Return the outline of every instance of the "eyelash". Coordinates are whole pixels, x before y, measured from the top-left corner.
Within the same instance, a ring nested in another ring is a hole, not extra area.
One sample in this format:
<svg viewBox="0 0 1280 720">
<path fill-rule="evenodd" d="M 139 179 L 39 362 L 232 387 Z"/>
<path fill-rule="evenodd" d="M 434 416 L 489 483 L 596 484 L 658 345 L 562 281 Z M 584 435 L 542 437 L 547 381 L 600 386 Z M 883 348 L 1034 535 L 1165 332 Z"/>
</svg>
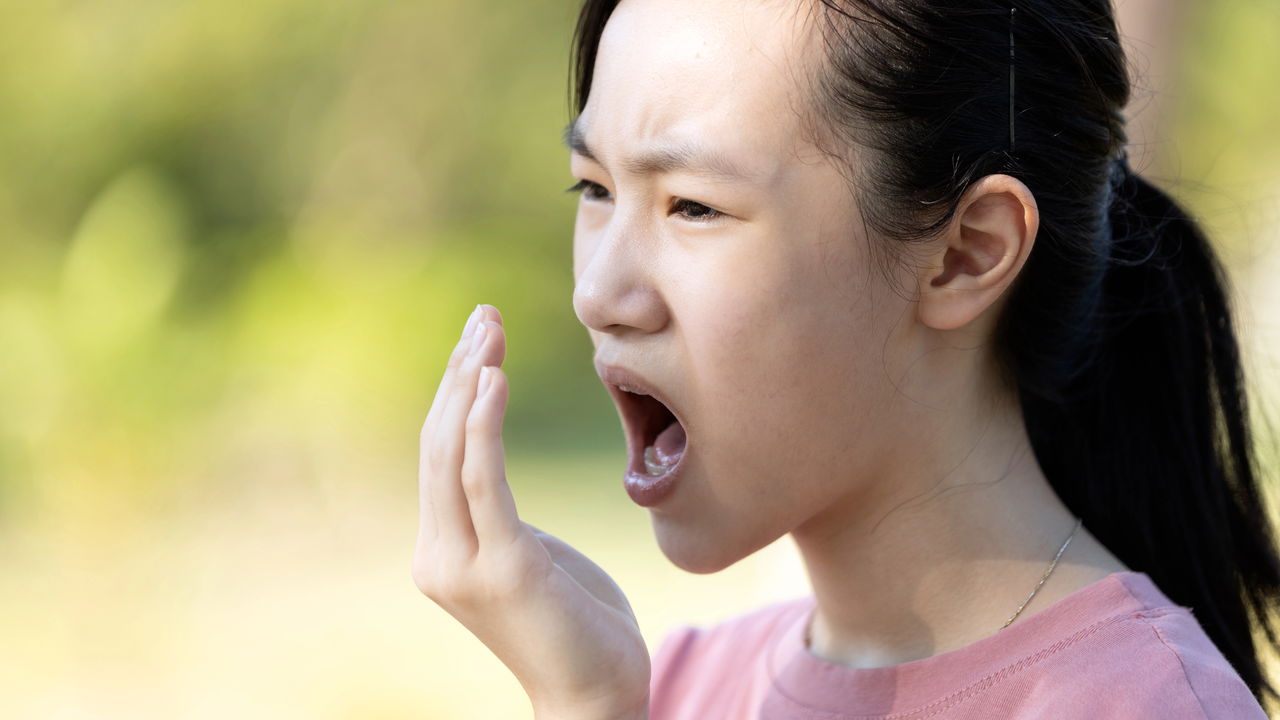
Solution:
<svg viewBox="0 0 1280 720">
<path fill-rule="evenodd" d="M 681 212 L 684 218 L 693 222 L 707 222 L 721 217 L 723 213 L 701 203 L 681 198 L 677 198 L 672 205 L 672 211 L 680 212 L 680 209 L 698 208 L 706 212 L 696 215 L 689 215 Z M 572 192 L 583 193 L 587 197 L 594 200 L 603 200 L 607 195 L 607 191 L 602 185 L 589 180 L 583 179 L 566 189 L 566 192 Z M 605 197 L 601 197 L 598 193 L 604 193 Z"/>
</svg>

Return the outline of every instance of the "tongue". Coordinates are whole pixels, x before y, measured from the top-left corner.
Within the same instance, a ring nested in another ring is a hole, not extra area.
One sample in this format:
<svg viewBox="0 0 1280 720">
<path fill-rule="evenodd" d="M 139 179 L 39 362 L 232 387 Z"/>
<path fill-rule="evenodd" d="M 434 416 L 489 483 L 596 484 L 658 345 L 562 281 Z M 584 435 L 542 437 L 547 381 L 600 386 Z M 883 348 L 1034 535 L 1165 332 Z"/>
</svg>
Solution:
<svg viewBox="0 0 1280 720">
<path fill-rule="evenodd" d="M 686 434 L 682 425 L 678 421 L 674 421 L 656 437 L 654 444 L 654 448 L 659 461 L 665 465 L 673 465 L 679 460 L 686 446 Z"/>
</svg>

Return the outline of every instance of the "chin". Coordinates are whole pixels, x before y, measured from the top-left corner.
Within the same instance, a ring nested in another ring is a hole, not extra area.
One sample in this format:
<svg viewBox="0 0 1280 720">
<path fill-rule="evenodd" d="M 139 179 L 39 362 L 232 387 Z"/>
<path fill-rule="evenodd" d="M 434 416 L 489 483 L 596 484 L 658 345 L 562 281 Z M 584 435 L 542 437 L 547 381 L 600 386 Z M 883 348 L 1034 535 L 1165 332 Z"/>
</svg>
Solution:
<svg viewBox="0 0 1280 720">
<path fill-rule="evenodd" d="M 659 548 L 671 563 L 681 569 L 694 574 L 711 574 L 724 570 L 769 544 L 770 540 L 763 542 L 748 542 L 749 539 L 737 533 L 717 533 L 715 528 L 703 526 L 691 527 L 679 524 L 670 517 L 655 513 L 652 517 L 652 525 Z"/>
</svg>

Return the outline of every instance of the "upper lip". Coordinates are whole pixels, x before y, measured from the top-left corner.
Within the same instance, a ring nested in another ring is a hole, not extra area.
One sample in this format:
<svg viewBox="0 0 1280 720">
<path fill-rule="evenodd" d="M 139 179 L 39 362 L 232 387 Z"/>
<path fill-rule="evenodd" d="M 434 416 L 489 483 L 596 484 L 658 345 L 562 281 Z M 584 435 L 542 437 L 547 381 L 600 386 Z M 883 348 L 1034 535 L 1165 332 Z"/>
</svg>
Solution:
<svg viewBox="0 0 1280 720">
<path fill-rule="evenodd" d="M 601 379 L 608 387 L 616 402 L 621 402 L 621 395 L 622 391 L 618 386 L 625 386 L 650 396 L 662 403 L 683 426 L 688 427 L 679 411 L 669 400 L 666 394 L 653 383 L 633 370 L 622 366 L 605 364 L 597 359 L 595 366 L 598 374 Z"/>
</svg>

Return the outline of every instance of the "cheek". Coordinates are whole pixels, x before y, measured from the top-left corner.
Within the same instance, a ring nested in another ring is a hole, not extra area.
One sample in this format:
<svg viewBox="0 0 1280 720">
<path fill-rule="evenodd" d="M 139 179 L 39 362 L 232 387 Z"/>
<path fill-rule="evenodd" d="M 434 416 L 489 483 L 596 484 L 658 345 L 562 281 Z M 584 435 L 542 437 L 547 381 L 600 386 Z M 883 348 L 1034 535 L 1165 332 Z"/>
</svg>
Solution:
<svg viewBox="0 0 1280 720">
<path fill-rule="evenodd" d="M 846 256 L 834 256 L 830 245 L 806 259 L 793 245 L 788 266 L 781 258 L 734 264 L 720 273 L 721 282 L 705 284 L 697 305 L 697 327 L 704 329 L 688 339 L 710 451 L 705 456 L 710 483 L 752 484 L 741 502 L 779 502 L 788 507 L 820 501 L 855 471 L 870 442 L 868 424 L 884 404 L 881 365 L 877 360 L 884 341 L 877 317 L 892 309 L 871 300 L 864 283 L 849 281 L 858 260 L 850 249 Z"/>
<path fill-rule="evenodd" d="M 697 400 L 697 426 L 689 430 L 698 449 L 687 497 L 699 509 L 695 516 L 652 514 L 659 543 L 671 562 L 691 572 L 715 572 L 776 540 L 876 477 L 875 466 L 881 442 L 876 432 L 892 389 L 884 381 L 880 356 L 885 338 L 880 325 L 904 309 L 871 295 L 878 285 L 849 279 L 861 277 L 854 247 L 847 257 L 836 239 L 806 255 L 803 248 L 775 243 L 764 249 L 783 248 L 779 253 L 725 254 L 685 270 L 706 275 L 686 278 L 678 286 L 698 289 L 679 296 L 673 310 L 679 319 L 689 386 Z"/>
</svg>

